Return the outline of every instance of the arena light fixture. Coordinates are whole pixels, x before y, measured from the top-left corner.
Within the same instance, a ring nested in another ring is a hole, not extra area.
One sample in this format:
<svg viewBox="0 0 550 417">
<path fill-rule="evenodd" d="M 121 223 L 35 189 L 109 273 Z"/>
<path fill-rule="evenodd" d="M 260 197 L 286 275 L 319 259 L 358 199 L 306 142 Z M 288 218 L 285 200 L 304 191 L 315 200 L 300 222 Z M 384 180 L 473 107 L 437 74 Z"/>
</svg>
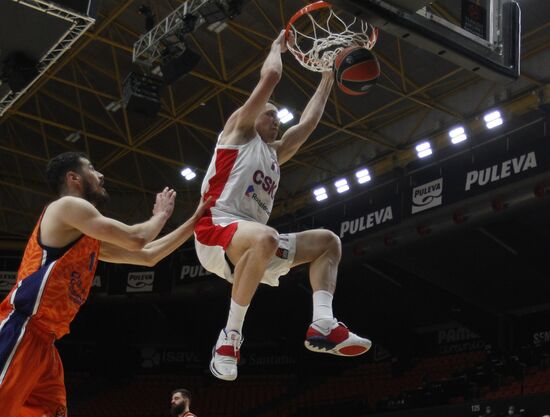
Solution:
<svg viewBox="0 0 550 417">
<path fill-rule="evenodd" d="M 484 120 L 488 129 L 492 129 L 503 124 L 503 120 L 500 111 L 496 110 L 494 110 L 484 115 Z"/>
<path fill-rule="evenodd" d="M 113 112 L 117 112 L 122 106 L 123 105 L 122 100 L 114 100 L 116 101 L 112 101 L 105 106 L 105 109 L 108 111 Z"/>
<path fill-rule="evenodd" d="M 325 187 L 319 187 L 315 189 L 314 188 L 313 193 L 314 195 L 316 200 L 320 202 L 321 201 L 326 200 L 328 197 L 327 191 Z"/>
<path fill-rule="evenodd" d="M 462 142 L 466 140 L 468 137 L 463 126 L 459 126 L 454 128 L 449 131 L 449 138 L 450 136 L 452 144 L 457 144 Z"/>
<path fill-rule="evenodd" d="M 347 179 L 343 178 L 342 179 L 336 180 L 334 183 L 335 186 L 338 193 L 343 193 L 349 190 L 350 189 Z"/>
<path fill-rule="evenodd" d="M 294 115 L 286 108 L 282 108 L 277 114 L 277 118 L 278 117 L 281 123 L 285 124 L 289 122 L 294 119 Z"/>
<path fill-rule="evenodd" d="M 363 169 L 358 170 L 355 174 L 357 181 L 359 184 L 363 184 L 367 182 L 371 181 L 371 178 L 369 170 L 365 168 L 361 168 Z"/>
<path fill-rule="evenodd" d="M 418 144 L 417 144 L 415 148 L 417 152 L 417 156 L 420 158 L 424 158 L 432 154 L 433 152 L 431 148 L 431 145 L 429 141 L 425 141 Z"/>
<path fill-rule="evenodd" d="M 218 34 L 222 32 L 228 26 L 227 22 L 223 21 L 218 21 L 210 24 L 207 27 L 208 30 L 216 34 Z"/>
<path fill-rule="evenodd" d="M 189 181 L 195 178 L 197 175 L 191 168 L 187 167 L 183 169 L 182 169 L 180 173 L 187 181 Z"/>
<path fill-rule="evenodd" d="M 73 143 L 77 142 L 81 137 L 81 133 L 80 131 L 76 131 L 71 133 L 65 138 L 65 140 L 66 142 Z"/>
</svg>

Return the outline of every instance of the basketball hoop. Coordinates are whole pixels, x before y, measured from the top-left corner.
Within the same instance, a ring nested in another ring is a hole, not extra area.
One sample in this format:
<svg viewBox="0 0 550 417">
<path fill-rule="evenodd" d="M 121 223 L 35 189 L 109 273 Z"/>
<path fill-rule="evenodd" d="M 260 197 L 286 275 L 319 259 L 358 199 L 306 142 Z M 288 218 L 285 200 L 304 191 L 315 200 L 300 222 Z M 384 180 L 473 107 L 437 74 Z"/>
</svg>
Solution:
<svg viewBox="0 0 550 417">
<path fill-rule="evenodd" d="M 335 58 L 342 50 L 350 46 L 357 46 L 372 49 L 378 38 L 378 29 L 364 21 L 355 17 L 346 22 L 334 12 L 330 4 L 324 1 L 319 1 L 304 7 L 292 16 L 286 28 L 285 33 L 288 48 L 302 66 L 310 70 L 318 72 L 328 71 L 332 69 Z M 306 24 L 307 20 L 305 17 L 309 18 L 311 25 L 302 31 L 298 29 L 298 22 Z"/>
</svg>

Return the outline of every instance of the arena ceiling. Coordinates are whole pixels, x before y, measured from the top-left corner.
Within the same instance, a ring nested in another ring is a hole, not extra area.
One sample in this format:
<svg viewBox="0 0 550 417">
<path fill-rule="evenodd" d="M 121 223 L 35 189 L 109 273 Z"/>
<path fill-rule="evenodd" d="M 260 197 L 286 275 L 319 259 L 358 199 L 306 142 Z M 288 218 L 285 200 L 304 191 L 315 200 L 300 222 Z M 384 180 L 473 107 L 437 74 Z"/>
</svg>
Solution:
<svg viewBox="0 0 550 417">
<path fill-rule="evenodd" d="M 47 159 L 66 150 L 86 151 L 106 179 L 106 185 L 112 197 L 106 213 L 127 222 L 140 222 L 150 214 L 155 193 L 167 185 L 178 190 L 178 205 L 169 227 L 174 227 L 190 214 L 198 200 L 201 178 L 207 168 L 217 136 L 228 116 L 245 101 L 258 79 L 260 68 L 273 40 L 292 14 L 308 2 L 299 0 L 249 0 L 241 13 L 218 35 L 202 27 L 189 36 L 189 46 L 202 57 L 200 64 L 190 73 L 166 89 L 161 110 L 156 118 L 149 119 L 121 109 L 115 113 L 107 110 L 108 104 L 121 100 L 123 80 L 132 69 L 132 45 L 144 31 L 144 17 L 138 13 L 141 1 L 102 0 L 97 23 L 0 120 L 0 236 L 4 242 L 12 242 L 28 236 L 41 209 L 53 196 L 46 186 L 44 172 Z M 489 81 L 383 33 L 375 50 L 382 65 L 382 76 L 378 84 L 364 97 L 350 97 L 334 89 L 319 127 L 295 157 L 284 166 L 275 211 L 280 214 L 302 207 L 310 200 L 311 189 L 320 182 L 351 171 L 358 166 L 384 161 L 389 169 L 399 163 L 399 154 L 407 151 L 418 140 L 459 122 L 467 120 L 498 103 L 504 103 L 531 94 L 549 81 L 550 50 L 550 2 L 539 1 L 520 1 L 523 10 L 522 53 L 522 77 L 506 86 Z M 284 56 L 284 75 L 273 97 L 275 102 L 299 113 L 315 89 L 319 76 L 301 67 L 291 55 Z M 161 19 L 182 2 L 162 0 L 149 3 L 155 15 Z M 196 167 L 200 175 L 194 182 L 186 183 L 180 175 L 182 166 Z M 434 10 L 455 19 L 441 0 L 433 3 Z M 72 143 L 65 140 L 72 132 L 83 132 L 79 141 Z M 24 28 L 40 36 L 41 27 Z"/>
</svg>

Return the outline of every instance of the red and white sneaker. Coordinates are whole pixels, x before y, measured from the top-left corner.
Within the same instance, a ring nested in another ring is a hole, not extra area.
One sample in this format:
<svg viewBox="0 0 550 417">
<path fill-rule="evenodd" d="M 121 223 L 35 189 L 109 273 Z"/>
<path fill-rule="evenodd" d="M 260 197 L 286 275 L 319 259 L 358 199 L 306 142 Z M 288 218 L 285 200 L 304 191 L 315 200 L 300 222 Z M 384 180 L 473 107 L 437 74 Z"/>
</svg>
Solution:
<svg viewBox="0 0 550 417">
<path fill-rule="evenodd" d="M 365 338 L 360 337 L 349 331 L 347 327 L 342 323 L 334 320 L 333 326 L 326 328 L 322 328 L 314 322 L 309 327 L 306 334 L 305 347 L 310 350 L 315 352 L 326 353 L 342 356 L 357 356 L 365 353 L 372 347 L 372 342 Z"/>
<path fill-rule="evenodd" d="M 240 347 L 242 344 L 243 340 L 239 332 L 234 330 L 227 332 L 223 328 L 220 333 L 216 344 L 213 350 L 212 358 L 210 364 L 210 371 L 217 378 L 228 381 L 232 381 L 236 379 L 238 374 L 237 367 L 240 357 Z"/>
</svg>

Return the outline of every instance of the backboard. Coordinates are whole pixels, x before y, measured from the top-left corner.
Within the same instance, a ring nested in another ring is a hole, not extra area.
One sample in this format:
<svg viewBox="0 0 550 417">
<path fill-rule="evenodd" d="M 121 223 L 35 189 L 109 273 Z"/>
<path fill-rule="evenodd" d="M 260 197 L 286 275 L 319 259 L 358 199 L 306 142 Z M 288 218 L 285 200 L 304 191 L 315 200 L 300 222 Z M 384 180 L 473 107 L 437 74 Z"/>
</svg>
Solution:
<svg viewBox="0 0 550 417">
<path fill-rule="evenodd" d="M 521 9 L 515 0 L 369 0 L 331 0 L 333 6 L 347 11 L 366 20 L 384 32 L 389 33 L 422 49 L 427 50 L 464 68 L 474 72 L 485 78 L 501 82 L 513 81 L 518 78 L 520 73 L 521 33 Z"/>
</svg>

